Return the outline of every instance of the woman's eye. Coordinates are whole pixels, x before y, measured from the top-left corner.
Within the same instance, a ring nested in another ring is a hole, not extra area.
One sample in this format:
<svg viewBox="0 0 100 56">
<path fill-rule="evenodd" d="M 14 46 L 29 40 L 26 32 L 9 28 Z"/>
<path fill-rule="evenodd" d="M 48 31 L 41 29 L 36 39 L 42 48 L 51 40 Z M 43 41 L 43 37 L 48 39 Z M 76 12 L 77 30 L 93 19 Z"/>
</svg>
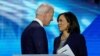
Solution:
<svg viewBox="0 0 100 56">
<path fill-rule="evenodd" d="M 60 19 L 59 21 L 61 22 L 63 20 Z"/>
<path fill-rule="evenodd" d="M 59 18 L 58 22 L 62 22 L 61 18 L 60 20 Z"/>
</svg>

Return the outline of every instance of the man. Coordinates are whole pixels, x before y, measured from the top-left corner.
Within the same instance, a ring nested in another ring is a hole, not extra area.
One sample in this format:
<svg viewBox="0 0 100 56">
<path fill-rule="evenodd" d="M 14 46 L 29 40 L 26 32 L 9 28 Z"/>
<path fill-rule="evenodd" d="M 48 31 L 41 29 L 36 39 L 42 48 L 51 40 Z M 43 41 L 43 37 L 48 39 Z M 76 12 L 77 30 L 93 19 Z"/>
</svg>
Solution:
<svg viewBox="0 0 100 56">
<path fill-rule="evenodd" d="M 48 54 L 48 43 L 46 33 L 43 27 L 43 26 L 47 26 L 50 22 L 52 19 L 54 11 L 53 7 L 49 6 L 51 5 L 45 4 L 41 4 L 43 5 L 40 5 L 36 12 L 36 17 L 34 21 L 23 31 L 21 39 L 21 44 L 22 54 Z"/>
</svg>

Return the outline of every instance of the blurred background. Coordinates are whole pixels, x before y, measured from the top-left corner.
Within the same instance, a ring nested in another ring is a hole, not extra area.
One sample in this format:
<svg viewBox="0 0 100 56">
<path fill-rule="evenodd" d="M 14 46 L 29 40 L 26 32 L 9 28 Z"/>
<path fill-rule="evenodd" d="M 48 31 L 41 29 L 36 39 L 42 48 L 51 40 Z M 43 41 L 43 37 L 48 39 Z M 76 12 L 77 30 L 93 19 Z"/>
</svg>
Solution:
<svg viewBox="0 0 100 56">
<path fill-rule="evenodd" d="M 78 19 L 78 21 L 80 25 L 81 33 L 85 36 L 88 53 L 88 56 L 100 56 L 100 0 L 0 0 L 0 56 L 11 56 L 17 54 L 21 54 L 21 43 L 20 45 L 21 35 L 22 33 L 25 28 L 26 27 L 32 22 L 35 17 L 35 12 L 37 8 L 40 4 L 45 3 L 49 4 L 54 7 L 55 12 L 54 13 L 53 21 L 51 22 L 49 26 L 45 27 L 46 33 L 47 33 L 48 41 L 48 45 L 49 53 L 52 54 L 53 48 L 53 42 L 56 37 L 59 36 L 59 32 L 60 33 L 58 29 L 57 22 L 57 16 L 61 13 L 69 11 L 73 12 L 77 17 Z"/>
</svg>

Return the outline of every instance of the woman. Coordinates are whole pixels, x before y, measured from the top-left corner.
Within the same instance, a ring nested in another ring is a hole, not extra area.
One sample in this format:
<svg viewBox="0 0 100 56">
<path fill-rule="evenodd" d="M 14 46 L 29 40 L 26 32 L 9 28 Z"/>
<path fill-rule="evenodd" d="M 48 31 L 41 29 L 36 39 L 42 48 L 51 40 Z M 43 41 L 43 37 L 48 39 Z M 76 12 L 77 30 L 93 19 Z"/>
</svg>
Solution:
<svg viewBox="0 0 100 56">
<path fill-rule="evenodd" d="M 68 45 L 73 53 L 74 53 L 75 56 L 87 56 L 87 52 L 85 40 L 83 35 L 81 33 L 80 35 L 80 30 L 78 22 L 76 16 L 71 12 L 64 12 L 66 13 L 61 13 L 58 17 L 57 19 L 59 28 L 61 32 L 60 36 L 55 39 L 54 42 L 54 49 L 53 53 L 56 54 L 57 54 L 57 51 L 61 48 L 68 44 Z"/>
</svg>

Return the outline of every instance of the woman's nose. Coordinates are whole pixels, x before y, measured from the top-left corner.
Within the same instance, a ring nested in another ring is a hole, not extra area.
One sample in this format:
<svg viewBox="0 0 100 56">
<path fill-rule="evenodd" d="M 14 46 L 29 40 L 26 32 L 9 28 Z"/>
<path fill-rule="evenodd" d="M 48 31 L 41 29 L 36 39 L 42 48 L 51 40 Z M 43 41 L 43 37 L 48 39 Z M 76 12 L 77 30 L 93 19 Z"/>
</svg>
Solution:
<svg viewBox="0 0 100 56">
<path fill-rule="evenodd" d="M 59 27 L 61 24 L 62 23 L 58 23 Z"/>
</svg>

